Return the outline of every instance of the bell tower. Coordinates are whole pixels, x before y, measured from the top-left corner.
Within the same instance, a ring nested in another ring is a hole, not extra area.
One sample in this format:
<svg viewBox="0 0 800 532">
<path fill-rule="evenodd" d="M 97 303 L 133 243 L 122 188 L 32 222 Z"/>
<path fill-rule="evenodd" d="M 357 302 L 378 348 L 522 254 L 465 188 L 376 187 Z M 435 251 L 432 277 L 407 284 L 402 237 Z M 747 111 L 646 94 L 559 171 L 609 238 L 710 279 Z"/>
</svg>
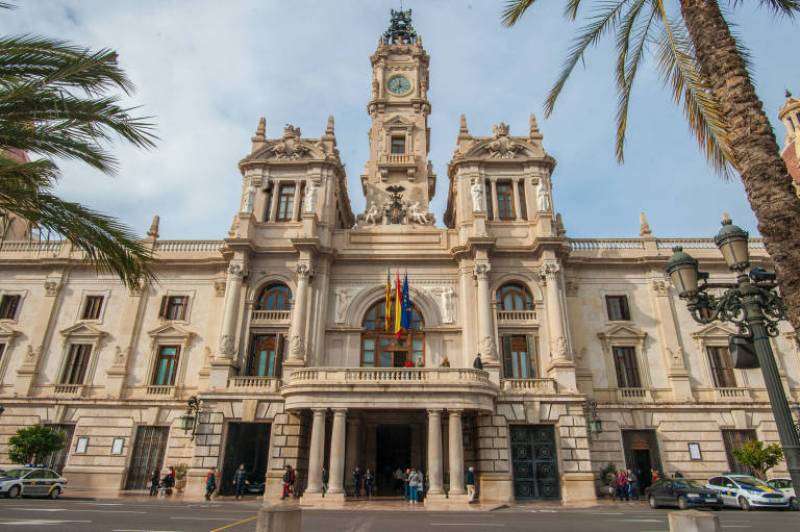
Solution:
<svg viewBox="0 0 800 532">
<path fill-rule="evenodd" d="M 435 190 L 435 176 L 428 158 L 429 146 L 429 132 L 427 120 L 431 108 L 427 95 L 429 83 L 429 57 L 422 46 L 422 39 L 412 27 L 410 10 L 392 10 L 389 28 L 379 38 L 377 50 L 371 57 L 372 73 L 371 96 L 367 109 L 372 121 L 369 133 L 370 157 L 365 166 L 365 174 L 361 176 L 362 186 L 367 202 L 366 212 L 359 219 L 373 225 L 402 223 L 433 224 L 433 216 L 428 210 L 430 200 Z"/>
</svg>

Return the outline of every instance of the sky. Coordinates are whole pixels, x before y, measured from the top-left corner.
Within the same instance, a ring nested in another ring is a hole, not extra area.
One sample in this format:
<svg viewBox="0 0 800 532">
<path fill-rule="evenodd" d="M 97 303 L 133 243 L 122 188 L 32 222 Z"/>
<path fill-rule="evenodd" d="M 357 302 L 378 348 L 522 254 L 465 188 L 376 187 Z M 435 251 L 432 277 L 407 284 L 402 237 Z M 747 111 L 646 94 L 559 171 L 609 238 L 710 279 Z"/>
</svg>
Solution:
<svg viewBox="0 0 800 532">
<path fill-rule="evenodd" d="M 0 13 L 0 30 L 3 35 L 28 33 L 66 40 L 94 49 L 113 48 L 138 91 L 124 103 L 140 107 L 135 113 L 154 117 L 159 138 L 156 149 L 143 151 L 117 140 L 111 148 L 119 160 L 119 171 L 111 178 L 73 161 L 58 162 L 64 174 L 57 191 L 64 197 L 114 215 L 144 236 L 154 213 L 161 216 L 161 239 L 224 239 L 238 205 L 242 179 L 236 163 L 250 151 L 250 141 L 260 116 L 266 116 L 268 137 L 279 137 L 286 123 L 301 127 L 304 137 L 320 137 L 329 114 L 335 116 L 338 145 L 346 167 L 354 213 L 365 208 L 359 180 L 368 154 L 366 105 L 370 94 L 370 55 L 388 24 L 390 8 L 399 8 L 400 0 L 186 1 L 20 0 L 16 10 Z M 568 237 L 637 237 L 640 211 L 645 211 L 656 237 L 706 237 L 716 233 L 722 211 L 728 211 L 737 223 L 755 234 L 757 228 L 739 179 L 723 182 L 708 166 L 650 59 L 635 85 L 624 165 L 617 164 L 614 154 L 615 104 L 612 39 L 606 39 L 572 75 L 550 119 L 544 117 L 543 102 L 579 26 L 561 17 L 563 2 L 540 2 L 511 30 L 500 24 L 501 0 L 404 0 L 404 7 L 413 9 L 413 23 L 431 57 L 429 98 L 432 104 L 430 157 L 439 180 L 431 209 L 441 225 L 447 190 L 446 166 L 455 146 L 459 115 L 465 113 L 472 135 L 489 136 L 493 123 L 508 122 L 512 135 L 526 135 L 529 113 L 536 113 L 547 151 L 558 161 L 553 177 L 555 209 L 562 213 Z M 799 22 L 774 17 L 748 3 L 728 14 L 752 55 L 755 83 L 781 145 L 785 131 L 776 116 L 787 88 L 800 90 L 793 50 L 800 49 Z"/>
</svg>

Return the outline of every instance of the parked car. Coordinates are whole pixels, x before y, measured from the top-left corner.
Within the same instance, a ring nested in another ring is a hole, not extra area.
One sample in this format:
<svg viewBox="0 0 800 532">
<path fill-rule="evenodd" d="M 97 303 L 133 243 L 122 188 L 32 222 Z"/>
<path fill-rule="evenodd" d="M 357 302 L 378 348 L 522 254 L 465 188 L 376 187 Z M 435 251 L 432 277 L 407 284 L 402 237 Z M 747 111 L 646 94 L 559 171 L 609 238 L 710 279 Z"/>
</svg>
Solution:
<svg viewBox="0 0 800 532">
<path fill-rule="evenodd" d="M 67 480 L 51 469 L 40 467 L 25 467 L 7 470 L 0 477 L 0 494 L 10 498 L 15 498 L 21 496 L 31 496 L 48 497 L 54 499 L 58 498 L 63 492 Z"/>
<path fill-rule="evenodd" d="M 719 494 L 725 506 L 737 507 L 748 512 L 753 508 L 789 508 L 789 500 L 783 493 L 771 487 L 761 480 L 749 475 L 730 474 L 711 478 L 706 485 L 707 488 L 714 490 Z"/>
<path fill-rule="evenodd" d="M 781 477 L 768 480 L 767 484 L 775 489 L 779 490 L 782 493 L 789 499 L 790 506 L 795 510 L 800 510 L 800 502 L 797 498 L 790 478 L 786 477 Z"/>
<path fill-rule="evenodd" d="M 260 480 L 255 479 L 251 480 L 248 480 L 245 485 L 245 489 L 246 493 L 250 494 L 263 495 L 265 490 L 265 482 L 263 478 Z"/>
<path fill-rule="evenodd" d="M 695 481 L 686 479 L 661 479 L 645 489 L 645 495 L 652 509 L 662 506 L 676 506 L 680 509 L 703 507 L 711 508 L 717 510 L 722 509 L 722 501 L 716 491 L 707 488 Z"/>
</svg>

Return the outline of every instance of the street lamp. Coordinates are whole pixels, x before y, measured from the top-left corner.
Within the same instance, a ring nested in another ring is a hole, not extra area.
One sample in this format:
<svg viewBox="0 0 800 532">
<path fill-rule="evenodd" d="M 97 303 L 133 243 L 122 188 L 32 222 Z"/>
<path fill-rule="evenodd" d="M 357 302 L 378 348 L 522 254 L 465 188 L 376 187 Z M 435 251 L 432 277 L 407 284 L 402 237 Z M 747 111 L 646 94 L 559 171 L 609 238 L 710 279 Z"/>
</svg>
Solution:
<svg viewBox="0 0 800 532">
<path fill-rule="evenodd" d="M 596 436 L 602 433 L 602 422 L 597 413 L 597 401 L 593 400 L 587 400 L 585 404 L 586 414 L 587 429 L 590 436 L 594 435 Z"/>
<path fill-rule="evenodd" d="M 196 434 L 199 419 L 199 415 L 202 411 L 202 402 L 195 396 L 191 396 L 187 402 L 187 409 L 186 413 L 179 417 L 179 428 L 185 432 L 191 431 L 191 439 L 193 440 Z"/>
<path fill-rule="evenodd" d="M 717 320 L 733 323 L 741 335 L 732 338 L 731 344 L 733 348 L 741 348 L 751 343 L 755 354 L 755 363 L 747 364 L 746 357 L 734 359 L 735 368 L 761 367 L 787 465 L 795 492 L 800 494 L 800 435 L 796 429 L 780 378 L 770 343 L 770 336 L 778 336 L 778 321 L 785 318 L 785 306 L 777 291 L 776 274 L 757 267 L 745 272 L 749 266 L 748 233 L 733 224 L 727 214 L 722 219 L 722 228 L 714 239 L 729 269 L 736 273 L 736 283 L 710 283 L 708 273 L 698 271 L 698 262 L 678 246 L 672 249 L 674 253 L 666 266 L 666 270 L 681 299 L 687 300 L 687 306 L 694 320 L 705 325 Z M 720 296 L 706 292 L 710 289 L 725 290 Z"/>
<path fill-rule="evenodd" d="M 5 407 L 1 405 L 0 406 L 0 415 L 2 415 L 5 409 Z"/>
</svg>

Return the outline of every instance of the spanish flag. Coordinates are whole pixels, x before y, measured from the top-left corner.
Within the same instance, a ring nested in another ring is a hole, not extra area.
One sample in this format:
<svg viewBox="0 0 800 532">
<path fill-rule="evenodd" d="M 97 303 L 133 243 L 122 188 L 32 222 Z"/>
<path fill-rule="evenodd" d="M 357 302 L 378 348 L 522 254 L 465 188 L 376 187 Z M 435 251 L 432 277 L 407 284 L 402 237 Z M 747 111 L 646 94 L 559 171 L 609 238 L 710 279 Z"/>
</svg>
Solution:
<svg viewBox="0 0 800 532">
<path fill-rule="evenodd" d="M 399 276 L 399 272 L 396 271 L 394 315 L 394 332 L 399 339 L 403 331 L 402 322 L 402 316 L 403 304 L 401 282 Z"/>
<path fill-rule="evenodd" d="M 391 332 L 393 324 L 391 319 L 392 303 L 392 289 L 390 276 L 390 272 L 387 268 L 387 278 L 385 290 L 385 326 L 384 328 L 385 332 Z"/>
</svg>

